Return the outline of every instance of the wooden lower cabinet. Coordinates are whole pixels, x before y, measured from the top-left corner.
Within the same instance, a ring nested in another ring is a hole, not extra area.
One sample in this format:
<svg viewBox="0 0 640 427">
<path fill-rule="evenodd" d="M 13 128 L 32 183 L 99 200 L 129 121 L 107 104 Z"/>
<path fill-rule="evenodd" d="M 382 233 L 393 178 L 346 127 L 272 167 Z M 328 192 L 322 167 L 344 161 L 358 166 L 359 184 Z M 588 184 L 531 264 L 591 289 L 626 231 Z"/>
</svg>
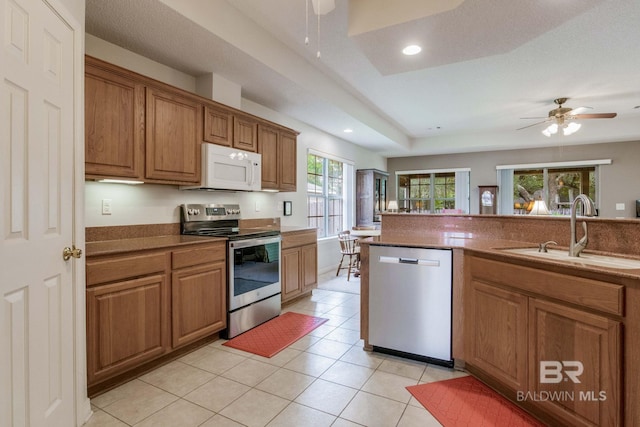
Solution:
<svg viewBox="0 0 640 427">
<path fill-rule="evenodd" d="M 226 265 L 224 259 L 213 263 L 188 268 L 172 273 L 172 347 L 179 347 L 226 328 Z"/>
<path fill-rule="evenodd" d="M 597 306 L 614 312 L 623 306 L 622 287 L 613 283 L 567 275 L 470 256 L 465 258 L 465 327 L 466 365 L 467 369 L 503 392 L 506 396 L 552 424 L 571 426 L 622 426 L 622 323 L 617 316 L 593 310 L 590 306 Z M 576 284 L 582 284 L 581 293 L 563 293 L 562 286 Z"/>
<path fill-rule="evenodd" d="M 514 390 L 527 390 L 527 384 L 527 297 L 515 292 L 509 291 L 473 280 L 470 289 L 471 296 L 469 300 L 473 301 L 466 314 L 477 333 L 469 334 L 469 361 L 489 374 L 499 379 Z"/>
<path fill-rule="evenodd" d="M 283 235 L 281 257 L 281 277 L 282 293 L 281 298 L 283 303 L 289 302 L 309 293 L 317 286 L 317 233 L 315 229 L 313 230 L 306 230 L 289 235 L 285 232 Z"/>
<path fill-rule="evenodd" d="M 87 375 L 89 388 L 95 390 L 116 377 L 120 378 L 139 367 L 171 353 L 199 340 L 213 335 L 226 327 L 227 288 L 226 269 L 226 241 L 213 243 L 189 245 L 172 248 L 101 256 L 88 256 L 86 266 L 87 286 L 86 295 L 87 317 Z"/>
<path fill-rule="evenodd" d="M 621 354 L 621 323 L 605 317 L 535 298 L 530 298 L 529 321 L 529 389 L 539 396 L 543 393 L 556 393 L 570 398 L 541 401 L 539 405 L 569 425 L 606 426 L 620 425 L 620 415 L 621 367 L 619 358 Z"/>
<path fill-rule="evenodd" d="M 282 302 L 285 302 L 297 297 L 302 294 L 301 280 L 300 280 L 302 268 L 299 248 L 291 248 L 293 249 L 282 250 L 282 260 L 281 264 L 282 270 Z"/>
<path fill-rule="evenodd" d="M 90 385 L 113 376 L 162 355 L 169 350 L 169 288 L 165 274 L 156 274 L 150 276 L 117 282 L 87 289 L 87 349 L 88 381 Z"/>
<path fill-rule="evenodd" d="M 309 292 L 317 286 L 317 243 L 304 246 L 300 248 L 300 253 L 302 269 L 301 276 L 302 292 L 305 293 Z"/>
</svg>

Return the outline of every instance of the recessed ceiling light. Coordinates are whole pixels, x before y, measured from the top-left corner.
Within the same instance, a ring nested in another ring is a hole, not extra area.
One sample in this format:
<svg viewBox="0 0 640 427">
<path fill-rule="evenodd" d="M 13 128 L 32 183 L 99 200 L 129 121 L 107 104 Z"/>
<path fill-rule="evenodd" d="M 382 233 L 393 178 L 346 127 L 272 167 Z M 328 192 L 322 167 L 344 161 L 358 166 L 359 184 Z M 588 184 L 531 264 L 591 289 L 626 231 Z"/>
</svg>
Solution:
<svg viewBox="0 0 640 427">
<path fill-rule="evenodd" d="M 420 46 L 416 45 L 408 45 L 410 46 L 406 46 L 402 51 L 402 53 L 409 56 L 411 55 L 415 55 L 421 52 L 422 48 Z"/>
<path fill-rule="evenodd" d="M 343 130 L 345 131 L 343 132 L 347 133 L 351 133 L 354 131 L 350 128 L 347 128 Z"/>
</svg>

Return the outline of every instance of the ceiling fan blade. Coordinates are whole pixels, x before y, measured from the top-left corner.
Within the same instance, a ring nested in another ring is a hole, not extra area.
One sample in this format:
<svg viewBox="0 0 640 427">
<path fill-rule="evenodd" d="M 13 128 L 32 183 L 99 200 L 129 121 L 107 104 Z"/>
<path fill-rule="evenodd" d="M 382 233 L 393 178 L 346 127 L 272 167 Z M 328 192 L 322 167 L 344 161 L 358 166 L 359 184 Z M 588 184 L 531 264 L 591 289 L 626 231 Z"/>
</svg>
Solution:
<svg viewBox="0 0 640 427">
<path fill-rule="evenodd" d="M 617 113 L 594 113 L 590 114 L 582 114 L 572 115 L 573 118 L 578 119 L 587 119 L 608 118 L 613 118 L 617 116 Z"/>
<path fill-rule="evenodd" d="M 574 115 L 580 114 L 586 110 L 591 109 L 594 107 L 582 106 L 574 109 L 573 109 L 567 113 L 567 115 L 576 116 Z"/>
<path fill-rule="evenodd" d="M 540 122 L 539 122 L 529 125 L 516 129 L 516 130 L 520 130 L 535 126 L 540 124 L 548 122 L 548 120 L 544 120 Z"/>
<path fill-rule="evenodd" d="M 522 117 L 519 119 L 538 119 L 538 120 L 542 119 L 546 119 L 549 117 L 545 117 L 539 116 L 541 117 Z"/>
</svg>

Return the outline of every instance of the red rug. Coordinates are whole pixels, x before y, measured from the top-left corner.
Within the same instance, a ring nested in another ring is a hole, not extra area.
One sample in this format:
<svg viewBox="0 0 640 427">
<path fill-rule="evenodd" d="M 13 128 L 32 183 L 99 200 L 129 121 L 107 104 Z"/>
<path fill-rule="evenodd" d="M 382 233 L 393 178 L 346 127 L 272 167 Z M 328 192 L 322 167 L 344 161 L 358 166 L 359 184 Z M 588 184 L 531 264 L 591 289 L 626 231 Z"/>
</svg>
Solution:
<svg viewBox="0 0 640 427">
<path fill-rule="evenodd" d="M 405 387 L 444 427 L 505 427 L 544 426 L 544 425 L 490 388 L 471 376 L 457 378 L 419 385 Z"/>
<path fill-rule="evenodd" d="M 327 321 L 329 319 L 322 318 L 291 312 L 287 312 L 279 316 L 266 322 L 224 343 L 223 345 L 270 358 L 297 340 Z"/>
</svg>

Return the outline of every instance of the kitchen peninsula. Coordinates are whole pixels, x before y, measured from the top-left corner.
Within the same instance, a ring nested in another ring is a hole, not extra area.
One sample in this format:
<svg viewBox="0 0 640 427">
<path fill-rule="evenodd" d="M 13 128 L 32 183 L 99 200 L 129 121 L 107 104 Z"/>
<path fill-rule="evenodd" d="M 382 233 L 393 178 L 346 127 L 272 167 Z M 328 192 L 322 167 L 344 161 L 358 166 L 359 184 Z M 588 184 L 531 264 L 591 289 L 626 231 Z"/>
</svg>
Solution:
<svg viewBox="0 0 640 427">
<path fill-rule="evenodd" d="M 640 386 L 637 370 L 637 350 L 640 346 L 640 268 L 612 268 L 577 262 L 556 261 L 509 252 L 504 249 L 534 247 L 543 242 L 554 239 L 564 250 L 569 244 L 569 219 L 560 217 L 534 217 L 463 215 L 384 214 L 382 218 L 382 232 L 379 241 L 362 243 L 361 337 L 365 342 L 365 348 L 372 349 L 369 340 L 369 265 L 375 261 L 369 258 L 371 245 L 453 249 L 452 348 L 456 366 L 469 372 L 542 420 L 553 425 L 640 425 L 640 411 L 635 402 Z M 637 220 L 612 220 L 593 218 L 579 218 L 587 221 L 589 228 L 589 243 L 587 250 L 633 259 L 640 253 L 640 230 Z M 558 363 L 568 362 L 556 377 L 541 372 L 541 362 Z M 572 362 L 580 363 L 579 383 L 570 380 Z M 534 399 L 542 392 L 561 394 L 569 399 Z"/>
</svg>

